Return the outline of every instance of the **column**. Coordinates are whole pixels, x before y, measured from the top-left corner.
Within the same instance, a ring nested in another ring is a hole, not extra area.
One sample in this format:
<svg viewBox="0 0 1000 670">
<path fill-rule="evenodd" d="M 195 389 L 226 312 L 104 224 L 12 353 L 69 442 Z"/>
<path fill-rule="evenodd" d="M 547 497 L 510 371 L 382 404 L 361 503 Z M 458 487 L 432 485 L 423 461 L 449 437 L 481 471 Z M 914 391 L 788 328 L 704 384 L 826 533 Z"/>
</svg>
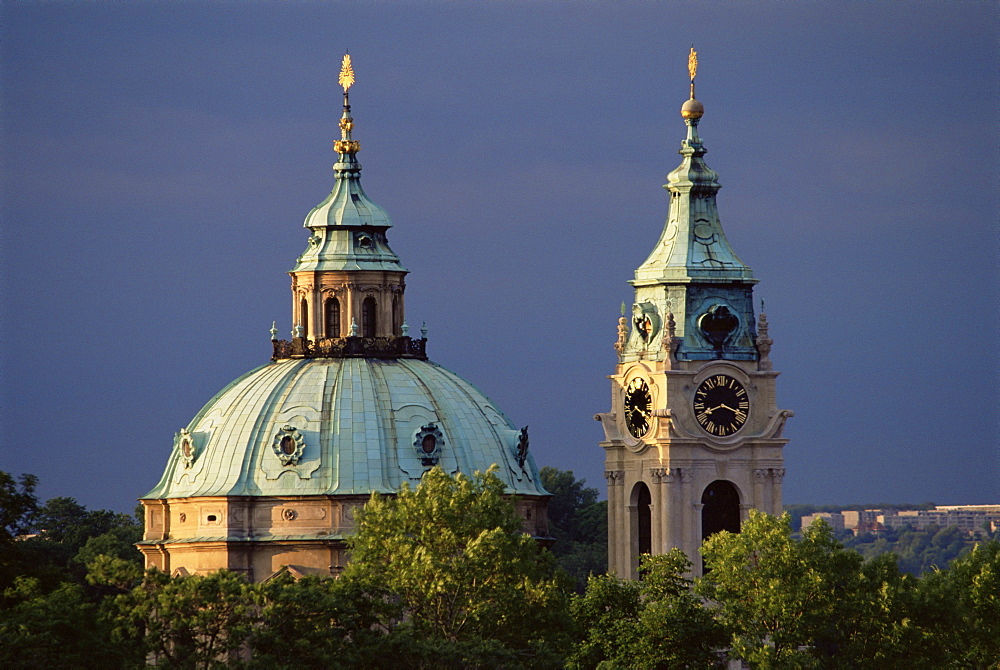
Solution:
<svg viewBox="0 0 1000 670">
<path fill-rule="evenodd" d="M 701 536 L 702 522 L 703 503 L 698 502 L 693 504 L 691 517 L 692 516 L 697 529 L 695 535 L 688 538 L 692 545 L 692 549 L 684 548 L 693 565 L 692 570 L 693 575 L 700 576 L 703 574 L 703 561 L 699 550 L 701 545 L 702 540 Z"/>
<path fill-rule="evenodd" d="M 665 553 L 666 549 L 665 525 L 665 513 L 664 486 L 663 481 L 667 471 L 663 468 L 653 468 L 649 470 L 651 486 L 651 554 L 655 555 Z"/>
<path fill-rule="evenodd" d="M 772 501 L 771 499 L 772 509 L 771 514 L 776 515 L 781 515 L 783 505 L 782 496 L 782 483 L 785 473 L 785 469 L 781 468 L 771 469 L 772 487 Z"/>
<path fill-rule="evenodd" d="M 696 534 L 700 540 L 700 511 L 700 502 L 695 506 L 691 494 L 691 482 L 693 477 L 690 468 L 677 468 L 677 475 L 680 480 L 680 499 L 677 512 L 681 517 L 680 541 L 676 544 L 688 555 L 693 564 L 698 558 L 697 552 L 692 553 L 692 547 L 697 547 Z M 699 524 L 695 529 L 695 516 Z"/>
<path fill-rule="evenodd" d="M 752 471 L 753 481 L 752 497 L 751 504 L 756 508 L 763 511 L 769 511 L 770 505 L 763 499 L 764 491 L 764 486 L 769 474 L 766 469 L 758 468 Z"/>
</svg>

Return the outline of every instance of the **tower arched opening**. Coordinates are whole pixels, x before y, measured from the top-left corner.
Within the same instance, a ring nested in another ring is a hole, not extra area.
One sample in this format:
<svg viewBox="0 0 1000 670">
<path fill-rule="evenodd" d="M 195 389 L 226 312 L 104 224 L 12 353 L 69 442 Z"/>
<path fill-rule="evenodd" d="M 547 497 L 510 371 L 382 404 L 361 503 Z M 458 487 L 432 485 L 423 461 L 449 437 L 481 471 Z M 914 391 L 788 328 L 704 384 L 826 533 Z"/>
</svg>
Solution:
<svg viewBox="0 0 1000 670">
<path fill-rule="evenodd" d="M 736 533 L 740 532 L 740 496 L 738 490 L 731 482 L 723 480 L 715 480 L 703 492 L 701 501 L 704 506 L 702 510 L 702 537 L 703 541 L 715 533 L 725 531 Z"/>
<path fill-rule="evenodd" d="M 648 487 L 644 482 L 639 482 L 633 487 L 630 507 L 632 519 L 631 527 L 632 533 L 632 564 L 633 575 L 638 570 L 639 555 L 652 553 L 652 530 L 651 495 Z"/>
</svg>

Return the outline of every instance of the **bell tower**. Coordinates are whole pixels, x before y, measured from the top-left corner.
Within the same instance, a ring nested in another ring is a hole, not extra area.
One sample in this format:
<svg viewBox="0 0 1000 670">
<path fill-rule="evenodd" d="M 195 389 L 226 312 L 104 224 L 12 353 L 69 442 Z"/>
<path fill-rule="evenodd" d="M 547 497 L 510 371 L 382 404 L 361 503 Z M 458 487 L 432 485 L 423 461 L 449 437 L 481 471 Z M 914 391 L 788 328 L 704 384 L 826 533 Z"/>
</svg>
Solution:
<svg viewBox="0 0 1000 670">
<path fill-rule="evenodd" d="M 631 282 L 635 297 L 629 314 L 623 305 L 615 347 L 619 360 L 611 380 L 611 411 L 594 416 L 603 426 L 608 498 L 609 573 L 635 579 L 640 553 L 660 554 L 678 546 L 691 558 L 696 576 L 703 572 L 699 550 L 702 540 L 720 529 L 736 532 L 752 507 L 774 515 L 782 512 L 783 424 L 794 413 L 777 407 L 767 322 L 762 304 L 759 319 L 754 315 L 753 272 L 733 251 L 724 233 L 717 210 L 718 176 L 704 161 L 706 151 L 697 130 L 705 108 L 695 97 L 696 51 L 689 54 L 690 96 L 680 110 L 688 131 L 680 149 L 682 163 L 667 176 L 670 209 L 659 240 Z"/>
</svg>

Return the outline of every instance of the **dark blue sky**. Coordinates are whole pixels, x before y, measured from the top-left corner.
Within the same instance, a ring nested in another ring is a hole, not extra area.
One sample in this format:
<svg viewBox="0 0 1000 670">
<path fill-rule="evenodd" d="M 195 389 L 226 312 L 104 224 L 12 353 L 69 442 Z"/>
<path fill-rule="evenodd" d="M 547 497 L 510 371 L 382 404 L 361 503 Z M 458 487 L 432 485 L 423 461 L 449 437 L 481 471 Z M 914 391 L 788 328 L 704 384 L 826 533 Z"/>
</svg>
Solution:
<svg viewBox="0 0 1000 670">
<path fill-rule="evenodd" d="M 391 244 L 408 268 L 407 321 L 430 327 L 429 354 L 491 395 L 517 425 L 529 424 L 536 463 L 570 469 L 604 492 L 601 429 L 591 416 L 608 408 L 618 306 L 632 297 L 627 282 L 657 240 L 668 207 L 664 176 L 678 164 L 689 44 L 699 50 L 698 95 L 708 110 L 699 128 L 723 187 L 718 202 L 728 239 L 761 280 L 755 294 L 767 302 L 781 407 L 797 412 L 787 427 L 785 501 L 986 503 L 1000 500 L 998 457 L 997 8 L 995 2 L 359 3 L 265 2 L 7 3 L 0 10 L 2 49 L 2 422 L 1 470 L 39 474 L 41 496 L 72 495 L 88 506 L 128 509 L 159 480 L 176 432 L 222 385 L 268 359 L 271 320 L 290 330 L 289 268 L 307 243 L 302 216 L 330 190 L 340 96 L 335 79 L 345 47 L 353 54 L 358 81 L 351 93 L 366 191 L 394 217 Z"/>
</svg>

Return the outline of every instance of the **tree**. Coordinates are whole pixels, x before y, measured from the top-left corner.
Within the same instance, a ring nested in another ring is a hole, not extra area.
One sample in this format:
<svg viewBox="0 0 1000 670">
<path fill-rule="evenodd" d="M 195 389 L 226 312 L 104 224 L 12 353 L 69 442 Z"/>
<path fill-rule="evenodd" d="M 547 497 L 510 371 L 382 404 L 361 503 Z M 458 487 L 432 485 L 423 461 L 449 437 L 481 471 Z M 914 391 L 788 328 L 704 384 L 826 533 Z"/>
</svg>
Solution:
<svg viewBox="0 0 1000 670">
<path fill-rule="evenodd" d="M 565 571 L 575 579 L 578 592 L 584 592 L 589 574 L 604 574 L 607 570 L 607 501 L 597 501 L 599 493 L 595 488 L 585 487 L 585 480 L 576 480 L 572 471 L 563 471 L 547 466 L 539 470 L 542 484 L 552 495 L 548 505 L 548 516 L 551 535 L 557 540 L 551 549 Z"/>
<path fill-rule="evenodd" d="M 258 586 L 249 583 L 240 575 L 224 570 L 209 574 L 172 577 L 152 568 L 146 572 L 142 583 L 129 591 L 105 601 L 104 616 L 112 630 L 111 636 L 123 654 L 131 654 L 132 661 L 140 663 L 143 659 L 152 658 L 157 665 L 175 668 L 228 668 L 242 654 L 243 648 L 259 621 L 259 613 L 255 603 Z"/>
<path fill-rule="evenodd" d="M 76 584 L 64 583 L 48 593 L 43 591 L 38 579 L 30 577 L 18 577 L 13 586 L 5 591 L 4 596 L 7 606 L 0 610 L 0 666 L 7 668 L 53 668 L 120 667 L 120 660 L 109 643 L 108 629 L 97 618 L 98 607 L 87 596 L 83 587 Z"/>
<path fill-rule="evenodd" d="M 643 669 L 664 668 L 708 668 L 721 666 L 724 656 L 720 651 L 728 641 L 725 632 L 691 589 L 691 583 L 684 575 L 690 571 L 691 563 L 680 550 L 674 549 L 666 554 L 642 557 L 640 567 L 641 581 L 624 580 L 608 575 L 590 578 L 586 592 L 574 598 L 570 607 L 582 638 L 568 663 L 568 667 L 581 668 L 615 667 Z"/>
<path fill-rule="evenodd" d="M 366 593 L 398 602 L 406 624 L 385 620 L 382 625 L 400 635 L 407 631 L 435 654 L 427 661 L 440 664 L 441 649 L 463 650 L 455 661 L 467 666 L 492 665 L 493 656 L 521 659 L 517 662 L 537 667 L 556 663 L 566 625 L 564 586 L 556 573 L 554 558 L 525 533 L 512 503 L 504 494 L 504 483 L 492 472 L 450 476 L 437 467 L 427 472 L 415 490 L 405 484 L 395 497 L 374 495 L 357 516 L 357 532 L 349 540 L 352 555 L 341 579 L 355 582 Z"/>
<path fill-rule="evenodd" d="M 21 474 L 16 481 L 12 475 L 4 471 L 0 471 L 0 545 L 11 543 L 19 536 L 30 531 L 38 503 L 34 491 L 38 481 L 36 476 L 29 474 Z"/>
<path fill-rule="evenodd" d="M 296 580 L 286 570 L 258 588 L 260 619 L 248 641 L 252 667 L 267 668 L 282 667 L 294 658 L 296 668 L 378 668 L 380 658 L 398 659 L 403 652 L 393 653 L 386 629 L 378 624 L 399 611 L 391 603 L 379 598 L 373 598 L 359 589 L 356 581 L 328 577 L 306 576 Z"/>
<path fill-rule="evenodd" d="M 23 574 L 26 563 L 23 559 L 22 543 L 15 541 L 18 537 L 30 531 L 38 504 L 34 491 L 37 484 L 37 476 L 23 473 L 17 480 L 7 472 L 0 471 L 0 590 L 12 585 L 17 576 Z"/>
<path fill-rule="evenodd" d="M 942 662 L 939 666 L 1000 669 L 1000 542 L 988 541 L 977 545 L 968 553 L 952 562 L 948 570 L 935 570 L 924 575 L 916 589 L 919 606 L 914 614 L 925 632 L 922 644 Z"/>
<path fill-rule="evenodd" d="M 142 523 L 131 515 L 105 510 L 88 510 L 74 499 L 67 497 L 55 497 L 40 506 L 36 505 L 32 514 L 30 528 L 35 531 L 34 535 L 0 550 L 4 552 L 3 572 L 0 576 L 0 588 L 11 583 L 16 575 L 37 577 L 44 591 L 52 590 L 65 580 L 84 585 L 86 573 L 85 565 L 101 554 L 109 554 L 141 565 L 141 555 L 133 545 L 142 538 Z"/>
<path fill-rule="evenodd" d="M 857 553 L 845 550 L 833 539 L 830 527 L 824 523 L 815 523 L 804 530 L 801 543 L 793 539 L 788 514 L 777 519 L 752 509 L 739 534 L 720 532 L 707 539 L 702 548 L 709 571 L 697 584 L 697 591 L 717 604 L 719 621 L 729 630 L 731 654 L 759 667 L 809 667 L 815 663 L 816 646 L 836 646 L 838 606 L 850 598 L 856 586 L 862 560 Z"/>
</svg>

